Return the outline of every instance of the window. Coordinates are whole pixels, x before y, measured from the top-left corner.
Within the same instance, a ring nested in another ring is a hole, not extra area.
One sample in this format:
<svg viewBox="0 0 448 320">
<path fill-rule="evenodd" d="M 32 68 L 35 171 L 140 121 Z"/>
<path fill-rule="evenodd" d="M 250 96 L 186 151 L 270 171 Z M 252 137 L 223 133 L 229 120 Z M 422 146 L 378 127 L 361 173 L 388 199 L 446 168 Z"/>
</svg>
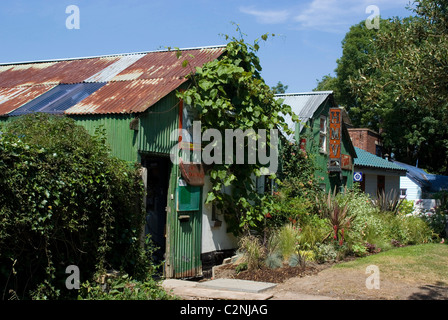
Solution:
<svg viewBox="0 0 448 320">
<path fill-rule="evenodd" d="M 406 198 L 407 194 L 407 189 L 400 189 L 400 198 Z"/>
<path fill-rule="evenodd" d="M 326 147 L 327 141 L 327 117 L 325 116 L 321 116 L 320 119 L 320 131 L 319 148 L 320 152 L 325 153 L 326 153 L 327 149 Z"/>
</svg>

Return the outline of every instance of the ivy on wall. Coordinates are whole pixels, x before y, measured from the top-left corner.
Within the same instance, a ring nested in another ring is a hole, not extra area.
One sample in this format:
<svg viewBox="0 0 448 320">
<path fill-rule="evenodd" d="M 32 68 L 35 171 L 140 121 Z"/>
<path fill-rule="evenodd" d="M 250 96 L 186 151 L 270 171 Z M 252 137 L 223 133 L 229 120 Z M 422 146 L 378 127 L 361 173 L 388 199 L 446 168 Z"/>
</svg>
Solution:
<svg viewBox="0 0 448 320">
<path fill-rule="evenodd" d="M 268 39 L 272 34 L 264 34 L 252 44 L 246 43 L 243 38 L 231 38 L 224 53 L 219 60 L 215 60 L 196 68 L 195 72 L 190 76 L 192 85 L 186 91 L 178 92 L 178 96 L 187 104 L 195 108 L 201 122 L 202 131 L 209 129 L 217 129 L 223 136 L 226 129 L 246 131 L 252 129 L 256 132 L 260 129 L 266 129 L 267 145 L 263 148 L 276 147 L 270 144 L 271 140 L 270 129 L 280 129 L 286 132 L 290 132 L 285 122 L 284 115 L 290 114 L 297 122 L 297 117 L 291 113 L 291 108 L 275 98 L 273 91 L 266 84 L 261 76 L 261 67 L 259 58 L 256 54 L 260 47 L 259 43 Z M 252 164 L 246 163 L 240 164 L 223 162 L 219 164 L 215 163 L 208 172 L 213 187 L 207 196 L 207 203 L 213 203 L 223 212 L 230 231 L 236 234 L 254 229 L 261 224 L 265 216 L 270 210 L 269 204 L 266 200 L 266 195 L 257 193 L 254 177 L 258 177 L 262 174 L 261 169 L 263 165 L 259 162 Z M 276 174 L 271 174 L 269 179 L 276 179 Z M 225 192 L 225 187 L 230 187 L 231 192 Z M 188 60 L 184 60 L 184 65 L 188 66 Z M 245 151 L 249 142 L 245 141 Z M 228 35 L 225 40 L 230 40 Z"/>
</svg>

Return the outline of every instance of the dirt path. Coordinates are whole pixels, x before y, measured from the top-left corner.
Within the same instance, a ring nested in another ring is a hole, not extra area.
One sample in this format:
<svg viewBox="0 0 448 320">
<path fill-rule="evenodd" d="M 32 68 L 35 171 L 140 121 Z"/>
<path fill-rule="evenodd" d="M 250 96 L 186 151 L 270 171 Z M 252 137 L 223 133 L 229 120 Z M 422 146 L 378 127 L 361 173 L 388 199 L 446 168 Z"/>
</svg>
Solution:
<svg viewBox="0 0 448 320">
<path fill-rule="evenodd" d="M 365 282 L 369 276 L 363 268 L 332 268 L 328 265 L 316 265 L 303 269 L 286 267 L 274 270 L 268 269 L 255 272 L 244 271 L 237 275 L 234 266 L 228 265 L 216 270 L 215 278 L 232 278 L 279 283 L 276 287 L 269 291 L 275 300 L 298 300 L 321 299 L 360 300 L 448 300 L 448 286 L 444 283 L 428 283 L 423 280 L 412 278 L 406 278 L 395 273 L 391 276 L 386 273 L 380 273 L 379 288 L 368 289 Z"/>
<path fill-rule="evenodd" d="M 448 287 L 438 284 L 430 284 L 419 282 L 407 281 L 407 279 L 394 279 L 380 276 L 379 289 L 369 289 L 365 286 L 368 275 L 357 270 L 335 269 L 328 268 L 315 275 L 307 275 L 303 277 L 293 277 L 278 285 L 270 292 L 274 294 L 273 299 L 282 300 L 291 300 L 300 299 L 301 295 L 311 295 L 328 297 L 332 299 L 353 300 L 369 300 L 371 299 L 380 300 L 448 300 Z"/>
</svg>

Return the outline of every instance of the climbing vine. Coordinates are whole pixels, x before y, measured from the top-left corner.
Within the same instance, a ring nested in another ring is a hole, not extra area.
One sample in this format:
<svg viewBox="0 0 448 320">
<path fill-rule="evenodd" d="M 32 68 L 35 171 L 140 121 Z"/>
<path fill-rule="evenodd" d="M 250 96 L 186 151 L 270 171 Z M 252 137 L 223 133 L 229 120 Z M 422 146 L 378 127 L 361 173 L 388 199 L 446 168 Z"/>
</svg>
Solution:
<svg viewBox="0 0 448 320">
<path fill-rule="evenodd" d="M 259 58 L 256 54 L 260 47 L 260 42 L 265 41 L 274 34 L 264 34 L 252 44 L 246 43 L 242 36 L 238 38 L 226 36 L 226 40 L 230 40 L 227 45 L 224 54 L 218 59 L 196 68 L 195 72 L 190 75 L 192 85 L 186 90 L 178 93 L 178 97 L 182 98 L 184 103 L 195 108 L 201 123 L 201 128 L 203 132 L 208 129 L 215 129 L 222 133 L 223 138 L 226 129 L 247 131 L 251 129 L 258 133 L 260 129 L 265 129 L 267 145 L 263 146 L 258 145 L 258 148 L 274 148 L 278 146 L 272 144 L 271 129 L 280 129 L 284 132 L 289 132 L 283 116 L 288 114 L 292 116 L 291 108 L 275 98 L 274 94 L 261 77 L 261 67 Z M 213 203 L 224 215 L 230 231 L 236 234 L 258 228 L 270 210 L 265 194 L 256 192 L 256 183 L 254 178 L 262 175 L 261 170 L 264 166 L 258 161 L 250 164 L 246 161 L 242 164 L 222 162 L 212 164 L 208 172 L 213 187 L 207 196 L 207 203 Z M 276 180 L 276 174 L 272 173 L 268 178 Z M 248 143 L 245 139 L 244 150 L 247 150 Z"/>
</svg>

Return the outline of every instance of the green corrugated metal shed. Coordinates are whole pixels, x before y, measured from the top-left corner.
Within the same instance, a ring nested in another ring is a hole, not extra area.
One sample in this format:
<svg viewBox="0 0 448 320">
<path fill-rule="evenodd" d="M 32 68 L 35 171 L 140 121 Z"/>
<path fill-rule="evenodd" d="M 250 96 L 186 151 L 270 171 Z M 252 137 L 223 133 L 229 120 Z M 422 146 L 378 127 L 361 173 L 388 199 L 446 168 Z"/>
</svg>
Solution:
<svg viewBox="0 0 448 320">
<path fill-rule="evenodd" d="M 295 135 L 287 138 L 291 141 L 295 140 L 299 143 L 301 139 L 306 139 L 306 150 L 314 157 L 317 168 L 315 175 L 318 180 L 327 191 L 332 190 L 336 187 L 342 189 L 345 185 L 350 189 L 353 185 L 353 166 L 352 164 L 349 169 L 342 169 L 340 174 L 339 172 L 331 173 L 328 172 L 328 163 L 329 159 L 328 152 L 329 147 L 328 143 L 330 130 L 328 120 L 326 129 L 327 137 L 327 145 L 326 150 L 320 151 L 320 116 L 328 117 L 330 108 L 337 107 L 332 91 L 318 91 L 302 93 L 282 94 L 275 95 L 277 99 L 284 99 L 283 103 L 291 106 L 292 110 L 300 119 L 301 123 L 294 123 L 288 116 L 286 120 L 291 129 L 295 131 Z M 353 164 L 353 160 L 356 156 L 356 153 L 347 130 L 344 123 L 342 125 L 341 154 L 349 156 Z M 343 112 L 342 119 L 346 118 Z"/>
<path fill-rule="evenodd" d="M 201 274 L 202 203 L 197 211 L 179 212 L 176 206 L 177 191 L 180 174 L 179 167 L 169 162 L 169 155 L 172 148 L 178 141 L 171 141 L 171 133 L 179 128 L 180 104 L 175 92 L 188 84 L 188 76 L 195 68 L 220 57 L 225 50 L 225 46 L 184 49 L 178 51 L 165 50 L 149 52 L 47 61 L 0 64 L 0 124 L 9 121 L 8 114 L 31 102 L 51 88 L 73 83 L 106 83 L 105 85 L 79 102 L 61 111 L 93 134 L 98 129 L 103 128 L 113 155 L 130 163 L 165 163 L 163 171 L 169 182 L 160 199 L 165 198 L 166 207 L 158 207 L 157 212 L 166 216 L 166 277 L 195 277 Z M 54 99 L 48 102 L 48 106 L 58 102 Z M 184 68 L 184 63 L 187 58 L 189 67 Z"/>
</svg>

